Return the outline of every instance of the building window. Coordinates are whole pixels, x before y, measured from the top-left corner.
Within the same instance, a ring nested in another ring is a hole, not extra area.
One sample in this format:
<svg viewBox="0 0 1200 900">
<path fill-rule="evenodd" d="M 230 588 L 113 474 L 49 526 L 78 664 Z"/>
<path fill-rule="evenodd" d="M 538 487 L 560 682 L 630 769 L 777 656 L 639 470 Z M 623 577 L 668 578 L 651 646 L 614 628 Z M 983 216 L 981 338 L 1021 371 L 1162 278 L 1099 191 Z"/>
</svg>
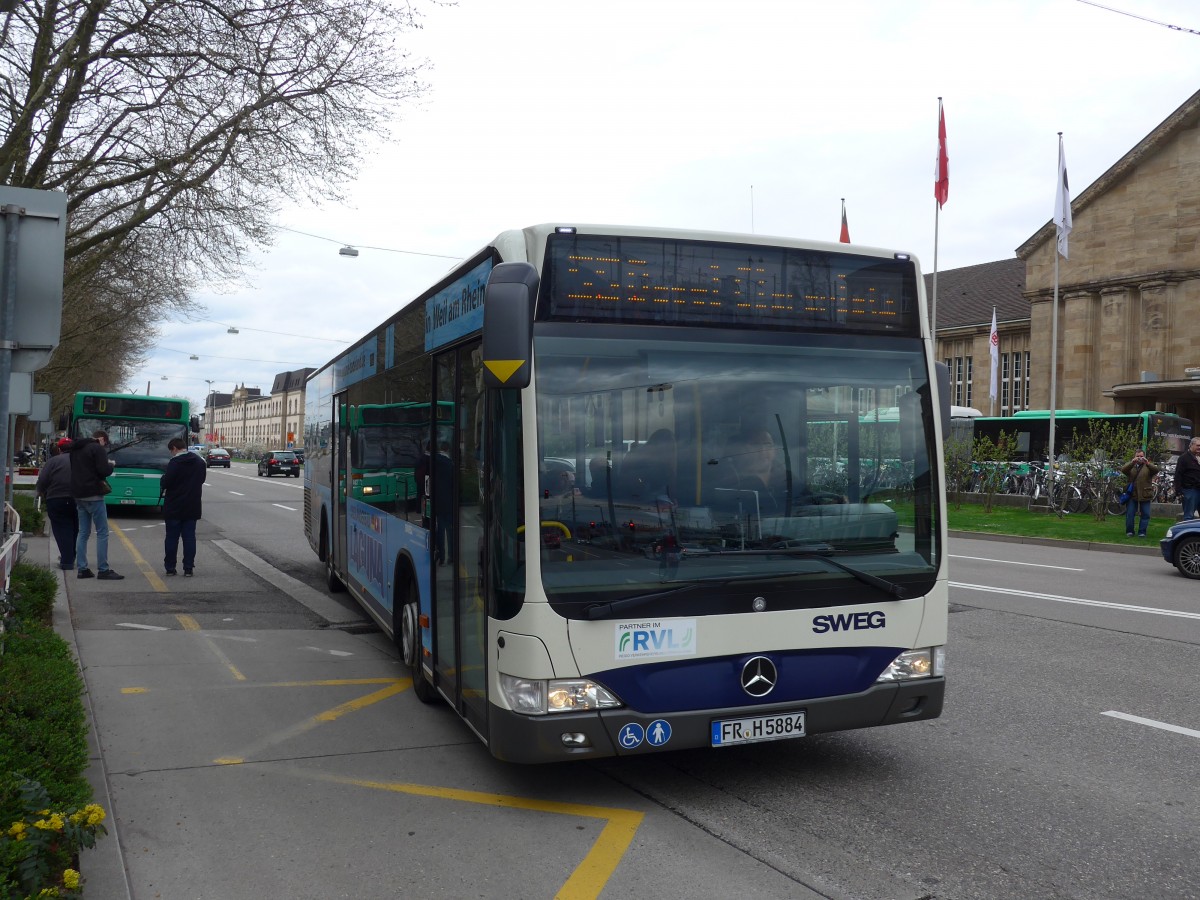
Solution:
<svg viewBox="0 0 1200 900">
<path fill-rule="evenodd" d="M 1007 415 L 1011 414 L 1010 399 L 1010 354 L 1001 354 L 999 360 L 1001 367 L 1001 415 Z"/>
</svg>

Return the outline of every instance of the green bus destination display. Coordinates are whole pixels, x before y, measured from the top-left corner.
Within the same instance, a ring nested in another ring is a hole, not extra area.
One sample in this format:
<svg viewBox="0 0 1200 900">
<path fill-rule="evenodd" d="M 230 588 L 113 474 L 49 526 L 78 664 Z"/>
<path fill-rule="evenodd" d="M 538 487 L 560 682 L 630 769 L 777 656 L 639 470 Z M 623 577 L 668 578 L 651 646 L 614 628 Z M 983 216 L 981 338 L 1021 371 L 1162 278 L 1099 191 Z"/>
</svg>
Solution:
<svg viewBox="0 0 1200 900">
<path fill-rule="evenodd" d="M 550 234 L 538 319 L 738 327 L 919 335 L 916 269 L 911 259 L 874 257 L 810 249 L 661 238 Z"/>
<path fill-rule="evenodd" d="M 179 401 L 145 398 L 86 395 L 81 398 L 80 414 L 87 416 L 103 416 L 113 418 L 130 418 L 163 419 L 181 422 L 184 418 L 183 403 Z"/>
</svg>

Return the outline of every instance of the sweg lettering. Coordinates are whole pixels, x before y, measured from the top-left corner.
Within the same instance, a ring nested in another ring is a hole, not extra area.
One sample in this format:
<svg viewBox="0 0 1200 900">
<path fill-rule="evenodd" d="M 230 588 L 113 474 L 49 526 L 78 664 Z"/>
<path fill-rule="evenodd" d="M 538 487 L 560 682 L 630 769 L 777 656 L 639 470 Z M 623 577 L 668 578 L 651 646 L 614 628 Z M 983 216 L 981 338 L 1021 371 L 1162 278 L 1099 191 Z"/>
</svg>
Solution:
<svg viewBox="0 0 1200 900">
<path fill-rule="evenodd" d="M 884 612 L 879 611 L 833 614 L 816 616 L 813 620 L 813 632 L 817 634 L 832 632 L 855 630 L 880 629 L 886 627 L 886 617 Z"/>
</svg>

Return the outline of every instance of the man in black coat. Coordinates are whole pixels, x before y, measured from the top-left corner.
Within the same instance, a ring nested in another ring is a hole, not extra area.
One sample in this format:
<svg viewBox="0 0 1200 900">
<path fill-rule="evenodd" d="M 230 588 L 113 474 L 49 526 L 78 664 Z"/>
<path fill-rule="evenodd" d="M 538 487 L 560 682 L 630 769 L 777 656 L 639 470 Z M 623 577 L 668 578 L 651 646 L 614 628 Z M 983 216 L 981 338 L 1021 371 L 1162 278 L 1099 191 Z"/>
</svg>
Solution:
<svg viewBox="0 0 1200 900">
<path fill-rule="evenodd" d="M 172 576 L 177 574 L 176 563 L 178 546 L 181 538 L 183 546 L 183 566 L 185 578 L 193 575 L 196 547 L 196 523 L 201 517 L 201 495 L 207 472 L 207 462 L 197 454 L 188 451 L 186 442 L 181 438 L 174 438 L 167 444 L 172 456 L 161 479 L 160 488 L 163 496 L 162 509 L 166 527 L 164 550 L 165 575 Z"/>
</svg>

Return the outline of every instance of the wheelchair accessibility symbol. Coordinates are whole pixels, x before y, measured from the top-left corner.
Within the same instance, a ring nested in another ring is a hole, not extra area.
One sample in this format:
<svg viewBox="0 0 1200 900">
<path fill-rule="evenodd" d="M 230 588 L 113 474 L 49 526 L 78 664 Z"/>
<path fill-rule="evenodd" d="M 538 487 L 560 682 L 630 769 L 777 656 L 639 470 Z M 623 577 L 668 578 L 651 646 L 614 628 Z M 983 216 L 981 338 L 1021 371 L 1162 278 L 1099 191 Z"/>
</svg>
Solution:
<svg viewBox="0 0 1200 900">
<path fill-rule="evenodd" d="M 632 749 L 637 747 L 643 742 L 645 735 L 644 729 L 638 723 L 627 723 L 620 731 L 618 740 L 622 747 L 626 749 Z"/>
</svg>

